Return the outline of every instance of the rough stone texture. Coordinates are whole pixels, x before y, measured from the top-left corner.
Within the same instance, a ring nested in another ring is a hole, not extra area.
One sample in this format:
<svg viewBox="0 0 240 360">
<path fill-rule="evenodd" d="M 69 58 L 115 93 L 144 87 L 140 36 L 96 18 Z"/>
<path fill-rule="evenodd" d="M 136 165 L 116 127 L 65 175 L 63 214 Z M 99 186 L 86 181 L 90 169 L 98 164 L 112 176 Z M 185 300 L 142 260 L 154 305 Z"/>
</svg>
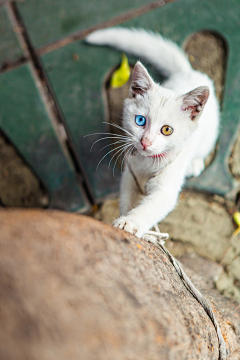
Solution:
<svg viewBox="0 0 240 360">
<path fill-rule="evenodd" d="M 230 297 L 240 302 L 240 281 L 239 277 L 240 271 L 240 234 L 233 238 L 234 225 L 229 211 L 232 204 L 218 196 L 210 196 L 184 191 L 180 195 L 177 205 L 173 212 L 162 221 L 159 225 L 162 232 L 169 232 L 171 238 L 166 242 L 166 246 L 175 257 L 180 257 L 187 254 L 198 254 L 210 260 L 216 261 L 222 265 L 222 270 L 215 278 L 215 284 L 218 290 L 222 292 L 225 296 Z M 108 199 L 94 216 L 98 220 L 111 224 L 119 215 L 118 203 L 118 199 Z"/>
<path fill-rule="evenodd" d="M 214 198 L 210 196 L 185 191 L 179 196 L 178 204 L 171 214 L 166 217 L 159 225 L 162 232 L 169 232 L 171 241 L 167 241 L 166 245 L 173 254 L 178 257 L 190 251 L 195 251 L 200 255 L 212 260 L 221 261 L 230 245 L 230 239 L 233 232 L 234 228 L 231 218 L 225 208 L 223 199 L 223 204 L 221 204 Z M 119 216 L 118 204 L 118 200 L 110 200 L 105 202 L 99 212 L 94 216 L 99 220 L 109 223 L 112 223 L 115 218 Z"/>
<path fill-rule="evenodd" d="M 83 360 L 94 359 L 169 359 L 203 359 L 218 359 L 218 344 L 214 328 L 205 312 L 184 287 L 174 269 L 165 256 L 158 249 L 131 235 L 90 218 L 74 214 L 36 210 L 2 210 L 0 216 L 0 345 L 0 360 L 39 359 L 79 359 Z M 231 353 L 229 360 L 239 359 L 240 347 L 239 336 L 240 306 L 212 291 L 208 297 L 212 305 Z M 187 270 L 194 282 L 206 296 L 209 292 L 209 286 L 202 276 Z M 187 262 L 196 264 L 196 259 L 182 259 Z M 210 276 L 217 271 L 208 271 Z M 204 263 L 200 262 L 200 268 L 204 267 Z"/>
<path fill-rule="evenodd" d="M 233 175 L 236 179 L 240 180 L 240 160 L 239 162 L 240 156 L 240 136 L 238 133 L 238 138 L 234 147 L 233 153 L 232 154 L 230 158 L 230 169 Z"/>
<path fill-rule="evenodd" d="M 240 233 L 239 235 L 230 239 L 230 242 L 228 247 L 221 262 L 225 269 L 225 273 L 224 271 L 219 278 L 216 283 L 216 287 L 227 297 L 231 297 L 240 302 Z"/>
<path fill-rule="evenodd" d="M 161 224 L 161 230 L 164 232 L 169 232 L 172 240 L 175 241 L 180 241 L 191 246 L 200 255 L 212 260 L 221 261 L 229 245 L 230 238 L 234 230 L 233 224 L 231 218 L 226 210 L 224 204 L 220 204 L 211 197 L 200 194 L 192 193 L 186 191 L 180 196 L 177 207 L 174 210 Z"/>
</svg>

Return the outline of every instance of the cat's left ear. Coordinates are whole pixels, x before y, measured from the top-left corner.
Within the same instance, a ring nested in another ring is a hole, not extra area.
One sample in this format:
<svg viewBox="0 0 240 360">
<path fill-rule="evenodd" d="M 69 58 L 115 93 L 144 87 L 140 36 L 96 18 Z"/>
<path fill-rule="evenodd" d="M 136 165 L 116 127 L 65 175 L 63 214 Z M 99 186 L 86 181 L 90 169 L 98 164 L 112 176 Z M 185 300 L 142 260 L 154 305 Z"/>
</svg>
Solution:
<svg viewBox="0 0 240 360">
<path fill-rule="evenodd" d="M 132 83 L 130 87 L 130 91 L 132 92 L 133 97 L 134 97 L 138 94 L 143 95 L 152 87 L 153 83 L 153 81 L 151 77 L 145 67 L 144 67 L 140 61 L 138 61 L 134 67 L 132 77 Z"/>
<path fill-rule="evenodd" d="M 182 111 L 190 112 L 189 113 L 189 117 L 190 115 L 191 120 L 195 120 L 199 118 L 203 110 L 205 105 L 207 102 L 209 95 L 209 88 L 206 86 L 201 86 L 181 96 L 182 104 Z"/>
</svg>

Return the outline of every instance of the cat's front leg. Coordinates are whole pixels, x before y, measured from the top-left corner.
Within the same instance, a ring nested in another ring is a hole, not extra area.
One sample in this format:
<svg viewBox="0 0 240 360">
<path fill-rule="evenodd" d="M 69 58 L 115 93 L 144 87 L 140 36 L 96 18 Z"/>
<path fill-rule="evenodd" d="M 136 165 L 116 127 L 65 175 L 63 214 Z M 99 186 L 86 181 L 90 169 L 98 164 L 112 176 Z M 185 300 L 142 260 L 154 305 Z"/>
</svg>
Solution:
<svg viewBox="0 0 240 360">
<path fill-rule="evenodd" d="M 121 216 L 114 221 L 113 225 L 130 233 L 135 235 L 140 238 L 156 223 L 160 221 L 174 208 L 176 201 L 172 201 L 168 196 L 161 191 L 158 191 L 146 196 L 138 206 L 134 208 L 125 216 Z"/>
<path fill-rule="evenodd" d="M 152 179 L 148 184 L 148 188 L 151 192 L 147 195 L 144 198 L 140 203 L 140 204 L 127 213 L 127 215 L 120 217 L 114 221 L 113 225 L 126 231 L 136 235 L 136 236 L 141 237 L 154 225 L 166 217 L 170 211 L 172 211 L 176 204 L 183 180 L 183 175 L 181 174 L 167 174 L 171 171 L 169 169 L 162 179 Z M 176 175 L 174 176 L 168 176 L 170 175 Z"/>
<path fill-rule="evenodd" d="M 176 193 L 165 191 L 160 190 L 145 197 L 141 203 L 135 208 L 130 211 L 126 216 L 122 216 L 117 219 L 113 222 L 113 225 L 137 236 L 137 237 L 141 237 L 155 224 L 164 219 L 167 214 L 172 211 L 176 204 L 178 196 L 179 191 L 175 192 Z"/>
<path fill-rule="evenodd" d="M 120 192 L 120 215 L 125 215 L 135 206 L 139 203 L 143 196 L 141 195 L 139 190 L 133 177 L 129 170 L 128 166 L 126 166 L 123 173 L 121 181 Z"/>
</svg>

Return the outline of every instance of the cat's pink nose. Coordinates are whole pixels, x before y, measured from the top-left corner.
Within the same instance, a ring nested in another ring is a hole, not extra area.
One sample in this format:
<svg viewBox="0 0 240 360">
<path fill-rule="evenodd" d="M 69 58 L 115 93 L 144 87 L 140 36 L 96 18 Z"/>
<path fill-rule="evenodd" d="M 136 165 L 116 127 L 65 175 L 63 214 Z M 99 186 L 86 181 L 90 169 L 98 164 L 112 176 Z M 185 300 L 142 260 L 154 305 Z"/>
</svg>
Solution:
<svg viewBox="0 0 240 360">
<path fill-rule="evenodd" d="M 143 145 L 144 150 L 148 147 L 152 145 L 152 142 L 147 138 L 142 138 L 141 141 L 142 147 Z"/>
</svg>

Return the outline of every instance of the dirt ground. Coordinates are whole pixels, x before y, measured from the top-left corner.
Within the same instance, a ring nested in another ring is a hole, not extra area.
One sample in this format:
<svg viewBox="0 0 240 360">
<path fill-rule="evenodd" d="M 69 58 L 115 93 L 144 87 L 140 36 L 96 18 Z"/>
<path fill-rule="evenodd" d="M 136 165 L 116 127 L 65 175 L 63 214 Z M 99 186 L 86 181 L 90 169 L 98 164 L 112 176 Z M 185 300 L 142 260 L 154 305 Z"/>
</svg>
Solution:
<svg viewBox="0 0 240 360">
<path fill-rule="evenodd" d="M 221 275 L 215 281 L 216 287 L 226 295 L 240 301 L 240 234 L 233 239 L 234 224 L 232 218 L 232 213 L 235 209 L 233 204 L 218 196 L 212 196 L 185 191 L 180 195 L 177 207 L 160 225 L 161 231 L 170 233 L 170 240 L 165 244 L 174 256 L 180 257 L 186 254 L 197 254 L 211 260 L 218 262 L 222 267 Z M 8 207 L 45 207 L 48 201 L 46 194 L 39 181 L 33 173 L 4 136 L 0 132 L 0 205 Z M 194 68 L 207 73 L 215 82 L 217 95 L 220 101 L 222 97 L 224 82 L 226 51 L 224 43 L 212 34 L 196 34 L 186 41 L 185 49 Z M 94 217 L 109 224 L 119 215 L 117 199 L 107 199 Z M 240 181 L 240 136 L 239 136 L 230 160 L 230 168 L 234 177 Z"/>
<path fill-rule="evenodd" d="M 0 132 L 0 205 L 7 207 L 46 207 L 48 203 L 48 199 L 46 191 L 44 190 L 39 181 L 32 171 L 27 165 L 1 131 Z"/>
</svg>

